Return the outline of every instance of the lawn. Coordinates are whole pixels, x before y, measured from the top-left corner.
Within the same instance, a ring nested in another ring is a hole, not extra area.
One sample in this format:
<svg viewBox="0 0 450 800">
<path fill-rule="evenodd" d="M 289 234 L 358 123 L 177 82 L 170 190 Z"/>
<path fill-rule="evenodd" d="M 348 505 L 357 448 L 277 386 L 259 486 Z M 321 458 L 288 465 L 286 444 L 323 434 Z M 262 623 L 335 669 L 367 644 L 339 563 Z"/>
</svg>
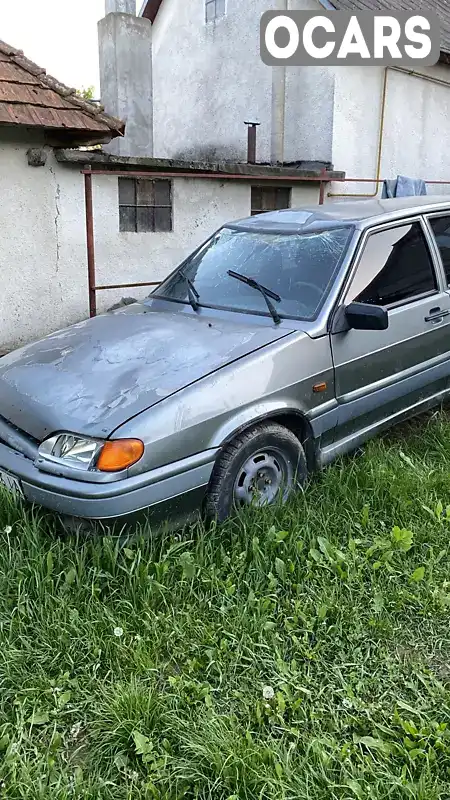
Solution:
<svg viewBox="0 0 450 800">
<path fill-rule="evenodd" d="M 363 455 L 346 459 L 317 477 L 307 491 L 284 508 L 251 513 L 207 533 L 200 525 L 177 535 L 148 536 L 126 543 L 105 539 L 78 540 L 56 536 L 53 519 L 16 507 L 3 495 L 0 512 L 0 798 L 60 800 L 71 798 L 178 800 L 385 800 L 450 798 L 450 421 L 442 412 L 371 443 Z"/>
</svg>

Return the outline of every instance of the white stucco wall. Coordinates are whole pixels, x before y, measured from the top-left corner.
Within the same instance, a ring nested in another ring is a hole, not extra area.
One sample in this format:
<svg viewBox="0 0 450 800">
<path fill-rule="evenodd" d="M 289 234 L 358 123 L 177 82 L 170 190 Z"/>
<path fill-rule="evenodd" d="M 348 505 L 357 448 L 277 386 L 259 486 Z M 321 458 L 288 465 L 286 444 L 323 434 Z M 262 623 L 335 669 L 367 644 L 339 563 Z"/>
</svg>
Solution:
<svg viewBox="0 0 450 800">
<path fill-rule="evenodd" d="M 291 194 L 291 208 L 297 208 L 306 205 L 316 205 L 319 201 L 319 185 L 315 183 L 313 184 L 300 182 L 292 187 Z"/>
<path fill-rule="evenodd" d="M 0 352 L 86 317 L 88 310 L 84 185 L 79 169 L 59 164 L 50 152 L 46 167 L 34 168 L 28 166 L 26 152 L 30 143 L 1 140 L 0 145 L 0 229 L 1 233 L 0 256 L 1 283 L 0 304 Z M 225 222 L 250 214 L 250 186 L 243 182 L 190 179 L 176 179 L 173 184 L 174 232 L 136 234 L 119 232 L 118 178 L 100 176 L 94 179 L 95 240 L 98 284 L 128 283 L 161 280 L 192 250 Z M 123 296 L 145 297 L 151 289 L 98 292 L 98 310 L 105 310 Z"/>
<path fill-rule="evenodd" d="M 244 121 L 256 121 L 262 123 L 258 129 L 257 160 L 269 163 L 271 154 L 272 69 L 264 64 L 260 57 L 260 17 L 269 7 L 266 0 L 226 0 L 226 15 L 215 22 L 205 23 L 205 0 L 164 0 L 153 25 L 154 154 L 158 157 L 175 157 L 245 160 L 247 153 L 247 131 Z M 311 159 L 329 160 L 331 148 L 332 108 L 331 99 L 333 86 L 327 71 L 292 68 L 286 73 L 286 111 L 285 160 Z M 318 0 L 291 0 L 290 8 L 297 10 L 318 10 Z"/>
<path fill-rule="evenodd" d="M 333 72 L 323 67 L 291 67 L 286 69 L 286 106 L 285 129 L 285 161 L 306 160 L 331 161 L 332 149 L 334 80 Z M 289 0 L 289 10 L 323 11 L 323 7 L 315 0 Z M 266 1 L 264 11 L 273 7 Z M 269 67 L 264 68 L 270 71 Z"/>
<path fill-rule="evenodd" d="M 88 313 L 88 300 L 84 184 L 79 168 L 58 163 L 51 150 L 45 167 L 33 168 L 28 165 L 26 153 L 29 146 L 36 146 L 42 143 L 2 134 L 0 141 L 0 267 L 1 281 L 0 304 L 0 353 L 86 317 Z M 173 182 L 173 231 L 166 233 L 121 233 L 119 229 L 118 178 L 113 176 L 93 177 L 95 245 L 98 285 L 162 280 L 173 269 L 197 246 L 227 221 L 249 216 L 251 206 L 251 186 L 248 182 L 216 179 L 176 178 Z M 104 311 L 124 296 L 144 298 L 152 289 L 132 288 L 101 292 L 97 294 L 98 310 Z M 293 189 L 292 206 L 310 202 L 317 194 L 316 188 L 303 184 Z"/>
<path fill-rule="evenodd" d="M 0 351 L 20 342 L 33 338 L 37 334 L 60 327 L 67 318 L 74 318 L 80 313 L 81 293 L 85 265 L 77 262 L 61 243 L 63 238 L 61 216 L 62 193 L 59 179 L 52 161 L 44 168 L 29 168 L 26 157 L 27 144 L 23 141 L 16 141 L 2 136 L 0 147 L 0 253 L 1 292 L 0 297 Z"/>
<path fill-rule="evenodd" d="M 204 0 L 164 0 L 153 27 L 154 108 L 155 116 L 155 155 L 246 159 L 246 129 L 243 122 L 249 119 L 261 122 L 258 132 L 258 161 L 270 161 L 272 70 L 261 62 L 259 50 L 259 23 L 261 14 L 269 8 L 266 0 L 227 0 L 227 16 L 207 25 L 204 19 Z M 306 160 L 331 161 L 337 170 L 345 170 L 350 177 L 375 177 L 383 72 L 381 68 L 324 67 L 299 67 L 286 69 L 285 161 Z M 398 173 L 438 179 L 450 178 L 446 130 L 450 116 L 450 88 L 389 70 L 381 176 L 395 178 Z M 321 10 L 318 0 L 289 0 L 289 10 Z M 450 67 L 441 64 L 421 71 L 450 82 Z M 372 186 L 333 186 L 334 191 L 371 192 Z"/>
<path fill-rule="evenodd" d="M 153 26 L 154 126 L 154 152 L 157 157 L 176 157 L 242 160 L 246 159 L 247 131 L 244 121 L 259 121 L 263 124 L 258 129 L 258 160 L 268 161 L 270 150 L 271 78 L 271 70 L 262 64 L 259 54 L 259 17 L 266 8 L 266 0 L 227 0 L 227 14 L 215 22 L 205 23 L 205 0 L 164 0 Z"/>
<path fill-rule="evenodd" d="M 434 67 L 420 69 L 425 75 L 449 82 L 449 87 L 431 82 L 414 75 L 388 70 L 388 75 L 380 177 L 395 179 L 398 174 L 432 180 L 450 180 L 450 142 L 447 132 L 450 119 L 450 67 L 440 64 Z M 348 177 L 374 178 L 376 174 L 384 70 L 380 68 L 368 68 L 341 67 L 334 70 L 335 81 L 332 159 L 340 170 L 345 170 Z M 333 192 L 369 193 L 375 190 L 374 184 L 348 184 L 333 185 Z M 428 187 L 428 193 L 450 193 L 450 185 L 446 187 Z"/>
<path fill-rule="evenodd" d="M 104 176 L 94 179 L 95 235 L 98 284 L 125 283 L 162 280 L 172 270 L 194 249 L 227 221 L 244 217 L 250 214 L 250 188 L 248 184 L 226 181 L 190 179 L 174 179 L 173 184 L 173 231 L 168 233 L 148 233 L 140 234 L 119 232 L 118 196 L 118 178 Z M 98 293 L 99 310 L 105 309 L 125 295 L 140 298 L 145 297 L 152 289 L 128 289 L 117 292 L 113 291 Z"/>
</svg>

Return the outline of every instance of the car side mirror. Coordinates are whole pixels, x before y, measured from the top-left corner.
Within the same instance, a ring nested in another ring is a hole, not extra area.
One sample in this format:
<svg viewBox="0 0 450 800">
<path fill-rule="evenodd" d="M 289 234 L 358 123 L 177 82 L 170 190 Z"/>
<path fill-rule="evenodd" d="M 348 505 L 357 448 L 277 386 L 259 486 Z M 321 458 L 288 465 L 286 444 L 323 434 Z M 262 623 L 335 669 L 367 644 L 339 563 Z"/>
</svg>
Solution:
<svg viewBox="0 0 450 800">
<path fill-rule="evenodd" d="M 384 307 L 365 303 L 353 302 L 346 307 L 345 312 L 345 318 L 350 328 L 356 330 L 383 330 L 387 329 L 389 324 L 388 313 Z"/>
</svg>

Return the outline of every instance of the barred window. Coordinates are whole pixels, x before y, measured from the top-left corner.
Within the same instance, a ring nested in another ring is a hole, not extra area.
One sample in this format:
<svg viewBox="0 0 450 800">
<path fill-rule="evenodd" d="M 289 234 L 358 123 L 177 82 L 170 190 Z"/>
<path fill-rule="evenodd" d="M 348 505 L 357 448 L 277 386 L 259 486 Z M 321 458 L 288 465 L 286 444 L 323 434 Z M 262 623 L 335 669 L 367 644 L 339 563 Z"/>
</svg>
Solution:
<svg viewBox="0 0 450 800">
<path fill-rule="evenodd" d="M 170 180 L 154 180 L 127 178 L 119 178 L 119 219 L 121 232 L 163 232 L 172 231 L 172 186 Z"/>
<path fill-rule="evenodd" d="M 287 187 L 252 186 L 251 191 L 251 214 L 254 215 L 274 210 L 279 210 L 289 208 L 291 204 L 291 189 Z"/>
<path fill-rule="evenodd" d="M 219 18 L 225 15 L 225 6 L 226 0 L 205 0 L 205 16 L 206 22 L 209 22 Z"/>
</svg>

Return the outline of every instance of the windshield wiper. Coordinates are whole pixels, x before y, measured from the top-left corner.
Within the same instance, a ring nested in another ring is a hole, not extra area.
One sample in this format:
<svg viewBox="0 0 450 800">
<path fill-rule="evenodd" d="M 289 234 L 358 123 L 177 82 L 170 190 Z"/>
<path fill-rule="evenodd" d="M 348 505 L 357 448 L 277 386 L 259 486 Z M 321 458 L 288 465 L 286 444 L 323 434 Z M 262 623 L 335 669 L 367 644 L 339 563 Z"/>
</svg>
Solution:
<svg viewBox="0 0 450 800">
<path fill-rule="evenodd" d="M 267 306 L 275 324 L 281 324 L 281 318 L 273 304 L 271 302 L 270 297 L 279 303 L 281 301 L 281 297 L 271 290 L 261 284 L 254 279 L 241 274 L 232 270 L 228 270 L 227 273 L 230 277 L 234 278 L 242 282 L 259 291 L 263 296 L 266 302 Z"/>
<path fill-rule="evenodd" d="M 199 306 L 199 300 L 200 296 L 193 283 L 189 277 L 182 272 L 179 272 L 179 274 L 184 280 L 186 284 L 188 295 L 189 301 L 194 311 L 198 312 Z"/>
</svg>

